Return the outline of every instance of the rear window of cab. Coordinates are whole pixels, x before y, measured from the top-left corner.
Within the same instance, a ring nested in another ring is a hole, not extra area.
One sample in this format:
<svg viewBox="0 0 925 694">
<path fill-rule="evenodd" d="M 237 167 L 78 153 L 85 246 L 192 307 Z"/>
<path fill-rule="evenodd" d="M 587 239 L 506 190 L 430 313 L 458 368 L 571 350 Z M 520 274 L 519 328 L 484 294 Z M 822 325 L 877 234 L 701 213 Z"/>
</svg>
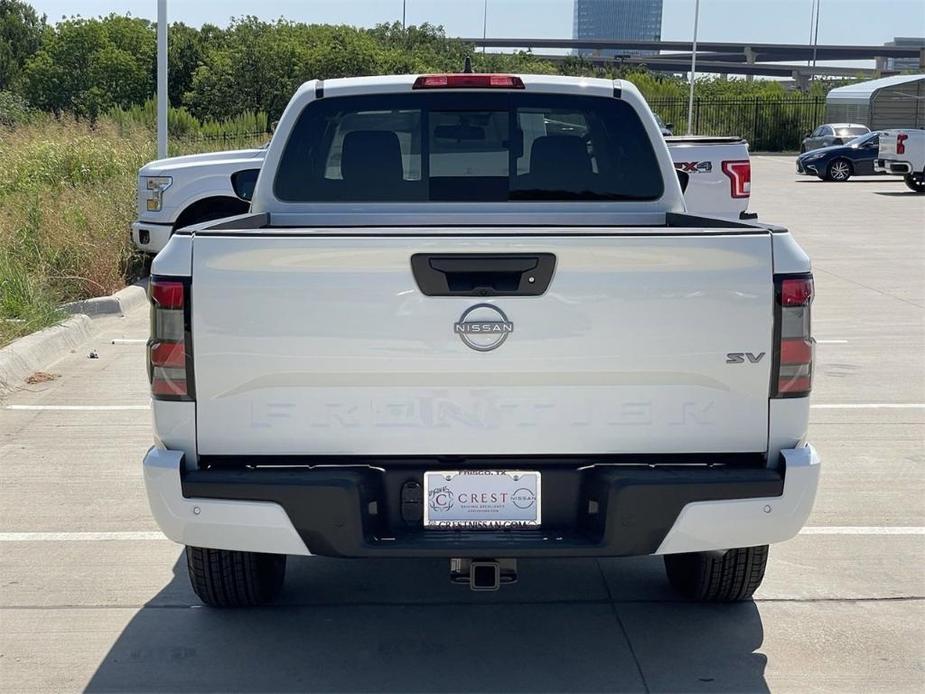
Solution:
<svg viewBox="0 0 925 694">
<path fill-rule="evenodd" d="M 854 137 L 869 133 L 870 131 L 866 126 L 859 126 L 855 127 L 844 127 L 835 129 L 838 137 Z"/>
<path fill-rule="evenodd" d="M 274 181 L 274 194 L 283 202 L 391 202 L 636 201 L 655 200 L 663 195 L 664 185 L 655 152 L 639 116 L 631 106 L 617 98 L 523 93 L 428 92 L 422 93 L 323 98 L 309 103 L 300 115 L 286 143 Z"/>
</svg>

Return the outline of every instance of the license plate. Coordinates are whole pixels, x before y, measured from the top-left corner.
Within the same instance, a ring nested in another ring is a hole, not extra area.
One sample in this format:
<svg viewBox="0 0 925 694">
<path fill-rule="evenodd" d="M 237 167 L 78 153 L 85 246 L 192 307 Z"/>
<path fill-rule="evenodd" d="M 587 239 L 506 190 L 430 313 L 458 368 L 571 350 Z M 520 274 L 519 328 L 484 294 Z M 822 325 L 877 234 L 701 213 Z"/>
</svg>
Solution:
<svg viewBox="0 0 925 694">
<path fill-rule="evenodd" d="M 541 476 L 537 471 L 496 470 L 459 470 L 455 471 L 429 471 L 424 474 L 425 505 L 424 510 L 424 526 L 430 528 L 502 528 L 535 527 L 541 525 Z"/>
</svg>

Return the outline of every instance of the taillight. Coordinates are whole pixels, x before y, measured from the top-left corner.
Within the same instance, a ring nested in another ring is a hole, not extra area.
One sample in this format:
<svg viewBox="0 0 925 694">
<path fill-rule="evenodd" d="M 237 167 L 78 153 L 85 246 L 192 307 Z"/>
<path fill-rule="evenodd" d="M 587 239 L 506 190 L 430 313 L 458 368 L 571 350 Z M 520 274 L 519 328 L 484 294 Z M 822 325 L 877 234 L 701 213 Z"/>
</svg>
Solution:
<svg viewBox="0 0 925 694">
<path fill-rule="evenodd" d="M 896 137 L 896 154 L 905 154 L 905 141 L 909 138 L 908 134 L 904 133 L 899 133 Z"/>
<path fill-rule="evenodd" d="M 811 391 L 815 342 L 811 334 L 811 306 L 814 296 L 814 283 L 811 275 L 775 276 L 776 303 L 775 310 L 775 359 L 772 371 L 772 397 L 805 397 Z"/>
<path fill-rule="evenodd" d="M 730 179 L 731 195 L 734 198 L 750 198 L 751 168 L 750 160 L 731 160 L 722 162 L 722 171 Z"/>
<path fill-rule="evenodd" d="M 193 400 L 192 359 L 190 329 L 190 284 L 188 279 L 152 277 L 149 282 L 149 297 L 151 304 L 151 332 L 147 350 L 149 379 L 153 398 L 163 400 Z"/>
<path fill-rule="evenodd" d="M 411 89 L 450 89 L 467 88 L 525 89 L 524 84 L 521 78 L 517 76 L 497 74 L 458 73 L 460 74 L 446 74 L 424 75 L 417 77 Z"/>
</svg>

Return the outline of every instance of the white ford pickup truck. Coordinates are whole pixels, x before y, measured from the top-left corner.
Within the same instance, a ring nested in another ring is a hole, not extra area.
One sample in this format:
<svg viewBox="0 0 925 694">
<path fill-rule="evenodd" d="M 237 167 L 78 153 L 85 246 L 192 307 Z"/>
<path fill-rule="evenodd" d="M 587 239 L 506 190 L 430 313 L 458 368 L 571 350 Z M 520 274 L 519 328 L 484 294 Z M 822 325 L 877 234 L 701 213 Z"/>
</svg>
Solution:
<svg viewBox="0 0 925 694">
<path fill-rule="evenodd" d="M 152 161 L 139 170 L 137 190 L 137 219 L 131 226 L 132 243 L 141 251 L 153 255 L 162 250 L 176 229 L 206 221 L 210 221 L 247 212 L 256 181 L 266 152 L 265 148 L 250 149 L 189 155 Z"/>
<path fill-rule="evenodd" d="M 785 228 L 689 215 L 667 146 L 639 91 L 628 82 L 526 75 L 449 74 L 338 79 L 302 85 L 284 112 L 257 182 L 250 214 L 178 230 L 154 261 L 150 285 L 152 332 L 147 351 L 156 441 L 142 462 L 153 517 L 168 537 L 185 546 L 192 588 L 207 605 L 253 605 L 273 598 L 282 586 L 287 556 L 448 558 L 450 578 L 480 591 L 516 580 L 518 558 L 663 555 L 669 581 L 685 596 L 726 602 L 750 597 L 763 579 L 769 545 L 793 537 L 806 521 L 815 496 L 821 461 L 806 440 L 814 350 L 809 321 L 814 285 L 809 260 Z"/>
<path fill-rule="evenodd" d="M 132 224 L 132 242 L 142 252 L 153 255 L 161 251 L 175 230 L 190 225 L 243 213 L 248 210 L 255 183 L 267 149 L 261 148 L 184 156 L 152 161 L 139 170 L 137 206 L 138 220 Z M 748 144 L 739 137 L 681 136 L 665 138 L 675 166 L 688 176 L 688 184 L 684 193 L 688 213 L 736 219 L 752 219 L 758 216 L 747 211 L 750 197 L 751 169 Z"/>
<path fill-rule="evenodd" d="M 917 193 L 925 193 L 925 129 L 896 129 L 881 132 L 878 156 L 874 166 L 876 172 L 903 176 L 906 186 Z"/>
</svg>

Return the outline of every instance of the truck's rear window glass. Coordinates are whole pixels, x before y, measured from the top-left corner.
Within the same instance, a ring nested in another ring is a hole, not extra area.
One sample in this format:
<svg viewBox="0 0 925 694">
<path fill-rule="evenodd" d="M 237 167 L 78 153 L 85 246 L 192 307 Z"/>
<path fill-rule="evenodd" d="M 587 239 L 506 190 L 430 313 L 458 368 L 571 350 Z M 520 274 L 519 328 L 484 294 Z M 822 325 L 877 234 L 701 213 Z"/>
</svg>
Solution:
<svg viewBox="0 0 925 694">
<path fill-rule="evenodd" d="M 868 128 L 862 126 L 860 127 L 849 127 L 837 128 L 836 131 L 837 136 L 842 137 L 852 137 L 868 133 L 869 132 Z"/>
<path fill-rule="evenodd" d="M 649 200 L 660 198 L 664 190 L 661 173 L 650 139 L 633 107 L 615 98 L 517 93 L 427 93 L 324 98 L 308 105 L 297 120 L 284 149 L 273 187 L 278 200 L 294 202 L 352 202 L 463 201 L 483 202 L 584 200 L 588 201 Z"/>
</svg>

